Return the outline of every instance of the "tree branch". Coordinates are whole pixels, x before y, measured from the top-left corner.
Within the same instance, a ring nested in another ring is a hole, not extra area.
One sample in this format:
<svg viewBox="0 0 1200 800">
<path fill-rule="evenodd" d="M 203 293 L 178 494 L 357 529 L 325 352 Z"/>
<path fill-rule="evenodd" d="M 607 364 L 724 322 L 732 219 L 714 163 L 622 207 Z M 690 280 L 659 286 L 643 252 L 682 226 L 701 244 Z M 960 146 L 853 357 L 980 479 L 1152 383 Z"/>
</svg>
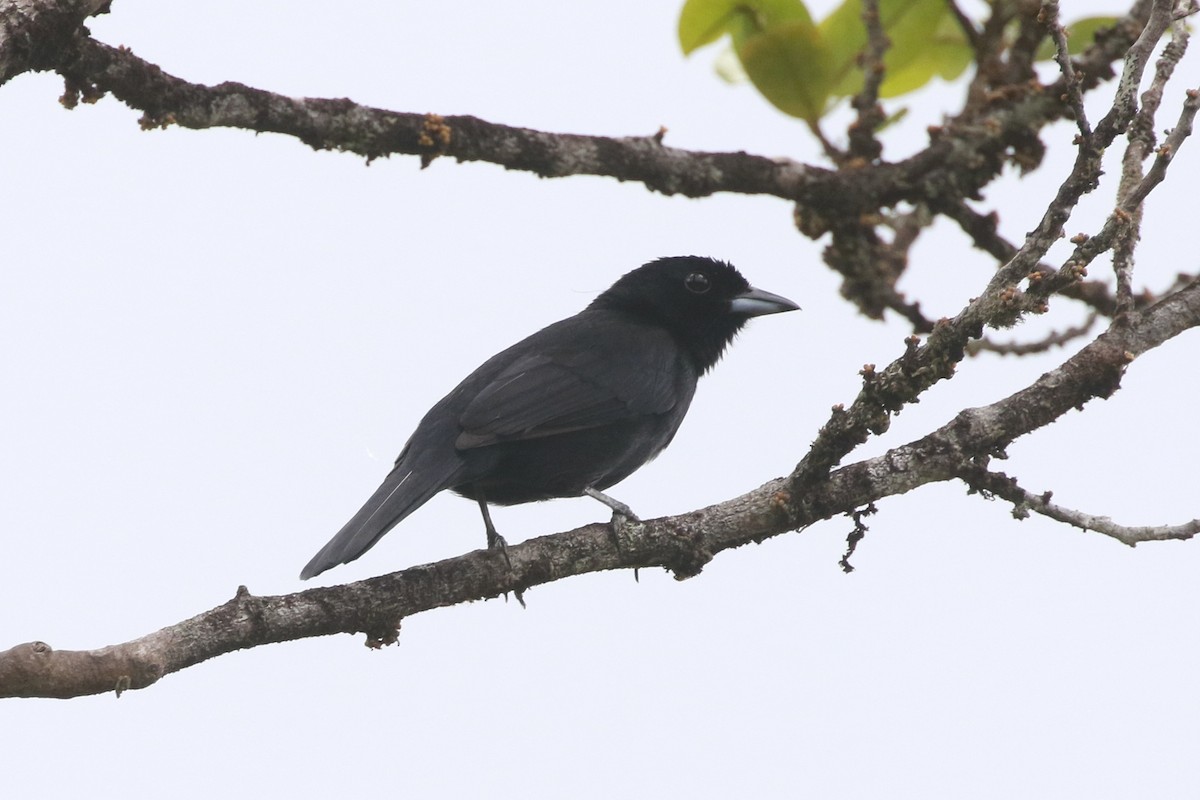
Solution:
<svg viewBox="0 0 1200 800">
<path fill-rule="evenodd" d="M 88 17 L 107 12 L 111 0 L 10 0 L 0 4 L 0 86 L 23 72 L 52 69 L 61 59 L 61 54 L 68 49 L 80 28 Z"/>
<path fill-rule="evenodd" d="M 127 643 L 89 651 L 56 651 L 41 641 L 19 645 L 0 654 L 0 697 L 69 697 L 147 687 L 168 674 L 231 651 L 267 644 L 336 633 L 366 632 L 371 647 L 395 642 L 402 619 L 423 611 L 496 596 L 577 575 L 609 569 L 664 567 L 681 579 L 696 575 L 716 553 L 789 532 L 926 484 L 960 477 L 966 464 L 985 462 L 1017 438 L 1044 426 L 1095 397 L 1107 397 L 1118 388 L 1124 369 L 1139 355 L 1200 324 L 1200 280 L 1146 310 L 1132 314 L 1029 387 L 987 407 L 966 410 L 926 437 L 841 469 L 807 486 L 795 486 L 795 475 L 777 479 L 737 498 L 683 515 L 634 523 L 594 524 L 510 546 L 511 572 L 495 552 L 484 550 L 360 582 L 279 596 L 257 597 L 242 588 L 232 600 L 198 616 Z"/>
<path fill-rule="evenodd" d="M 77 100 L 94 101 L 108 93 L 143 113 L 140 124 L 147 129 L 176 125 L 194 129 L 224 127 L 291 135 L 314 149 L 350 152 L 371 160 L 392 155 L 417 155 L 425 166 L 440 155 L 461 161 L 484 161 L 546 177 L 598 175 L 639 182 L 660 193 L 700 197 L 723 191 L 811 199 L 833 192 L 840 182 L 831 171 L 794 162 L 740 153 L 706 153 L 663 146 L 661 133 L 623 138 L 551 133 L 493 123 L 471 116 L 444 116 L 389 111 L 357 104 L 347 99 L 291 98 L 231 81 L 210 87 L 182 80 L 128 51 L 82 37 L 57 70 L 67 79 L 66 105 L 73 106 Z"/>
<path fill-rule="evenodd" d="M 786 160 L 736 153 L 691 152 L 663 146 L 660 136 L 615 138 L 549 133 L 495 124 L 470 116 L 447 116 L 394 112 L 359 105 L 345 99 L 290 98 L 233 82 L 210 87 L 187 82 L 121 48 L 113 48 L 82 35 L 61 54 L 56 69 L 68 80 L 68 103 L 75 94 L 89 101 L 108 93 L 142 112 L 144 128 L 175 124 L 190 128 L 230 127 L 291 135 L 315 149 L 342 150 L 372 159 L 393 154 L 418 155 L 426 162 L 443 154 L 461 161 L 485 161 L 547 177 L 587 174 L 637 181 L 658 192 L 696 197 L 722 192 L 772 195 L 801 203 L 815 215 L 852 217 L 903 201 L 917 202 L 947 188 L 970 195 L 1000 173 L 1006 153 L 1028 140 L 1029 132 L 1061 117 L 1058 85 L 1014 93 L 971 111 L 971 117 L 986 114 L 987 126 L 965 118 L 943 130 L 925 151 L 896 164 L 880 164 L 877 169 L 838 173 Z M 1110 72 L 1109 63 L 1123 53 L 1138 31 L 1122 28 L 1079 66 L 1084 88 L 1093 88 Z M 954 126 L 954 136 L 943 135 Z"/>
</svg>

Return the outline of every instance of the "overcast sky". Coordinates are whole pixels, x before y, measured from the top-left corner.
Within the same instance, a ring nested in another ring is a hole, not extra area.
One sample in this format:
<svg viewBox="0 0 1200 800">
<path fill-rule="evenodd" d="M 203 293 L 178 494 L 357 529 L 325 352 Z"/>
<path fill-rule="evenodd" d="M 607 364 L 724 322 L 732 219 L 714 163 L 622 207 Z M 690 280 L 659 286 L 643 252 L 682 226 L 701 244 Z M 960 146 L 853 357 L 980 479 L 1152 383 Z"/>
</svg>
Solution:
<svg viewBox="0 0 1200 800">
<path fill-rule="evenodd" d="M 0 520 L 9 549 L 0 563 L 0 649 L 39 638 L 62 650 L 98 647 L 135 638 L 225 602 L 241 583 L 260 595 L 300 591 L 299 569 L 373 491 L 425 410 L 492 352 L 582 307 L 621 274 L 657 256 L 695 253 L 729 259 L 757 286 L 795 299 L 804 312 L 754 320 L 700 389 L 675 443 L 656 461 L 610 491 L 646 517 L 679 513 L 733 497 L 793 468 L 834 404 L 852 401 L 863 363 L 887 364 L 903 350 L 904 326 L 863 320 L 843 301 L 815 243 L 794 232 L 788 203 L 761 197 L 668 198 L 603 177 L 547 180 L 489 165 L 357 157 L 312 151 L 290 138 L 237 131 L 139 131 L 136 113 L 110 99 L 69 112 L 59 106 L 60 78 L 25 75 L 0 88 L 0 230 L 6 253 L 0 292 Z M 681 583 L 658 571 L 582 576 L 528 591 L 528 609 L 496 599 L 407 619 L 398 646 L 372 653 L 354 636 L 329 637 L 226 655 L 120 697 L 0 702 L 0 752 L 6 796 L 336 796 L 375 793 L 413 797 L 1189 797 L 1197 790 L 1200 542 L 1127 547 L 1039 518 L 1015 523 L 1008 508 L 948 483 L 882 502 L 848 576 L 836 567 L 850 524 L 844 517 L 719 556 L 697 578 Z M 393 110 L 458 114 L 557 132 L 645 136 L 665 125 L 668 145 L 820 160 L 810 136 L 746 88 L 728 88 L 712 74 L 713 49 L 685 61 L 673 39 L 677 2 L 483 4 L 211 2 L 203 5 L 117 0 L 91 31 L 195 82 L 235 81 L 292 95 L 342 97 Z M 1065 504 L 1131 524 L 1179 523 L 1195 516 L 1199 337 L 1193 331 L 1131 365 L 1121 392 L 1013 445 L 1006 470 Z M 485 537 L 473 502 L 439 495 L 358 561 L 320 576 L 317 585 L 360 579 L 480 548 Z M 930 431 L 962 408 L 1004 398 L 1066 357 L 1061 350 L 1039 359 L 971 359 L 853 458 L 875 454 Z M 1196 271 L 1194 188 L 1200 141 L 1189 141 L 1147 208 L 1136 285 L 1162 289 L 1178 271 Z M 939 223 L 918 247 L 905 284 L 932 317 L 951 314 L 981 289 L 991 266 L 952 226 Z M 1052 154 L 1037 175 L 987 190 L 1007 236 L 1020 242 L 1073 158 L 1066 124 L 1047 132 Z M 493 518 L 510 543 L 608 517 L 594 501 L 582 498 L 497 510 Z M 925 144 L 924 129 L 958 101 L 962 86 L 941 86 L 910 99 L 910 117 L 888 133 L 886 157 L 899 158 Z M 1173 123 L 1184 87 L 1200 84 L 1195 53 L 1168 92 L 1160 129 Z M 1084 313 L 1060 301 L 1049 318 L 1002 335 L 1022 336 L 1079 322 Z M 1113 199 L 1108 185 L 1066 227 L 1093 233 Z M 1098 6 L 1065 1 L 1068 19 Z"/>
</svg>

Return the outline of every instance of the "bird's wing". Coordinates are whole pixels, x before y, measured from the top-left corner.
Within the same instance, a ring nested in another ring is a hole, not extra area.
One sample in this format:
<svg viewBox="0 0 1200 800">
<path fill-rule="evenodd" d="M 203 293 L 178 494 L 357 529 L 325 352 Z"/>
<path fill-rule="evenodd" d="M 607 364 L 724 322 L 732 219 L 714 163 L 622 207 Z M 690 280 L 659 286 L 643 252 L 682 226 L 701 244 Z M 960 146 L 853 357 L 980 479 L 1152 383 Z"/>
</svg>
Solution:
<svg viewBox="0 0 1200 800">
<path fill-rule="evenodd" d="M 605 320 L 588 320 L 581 325 L 578 317 L 542 331 L 550 335 L 509 364 L 475 395 L 458 419 L 462 430 L 455 443 L 459 451 L 503 442 L 537 438 L 606 425 L 631 417 L 666 413 L 677 403 L 681 370 L 688 370 L 671 335 L 662 329 L 620 321 L 613 325 Z"/>
</svg>

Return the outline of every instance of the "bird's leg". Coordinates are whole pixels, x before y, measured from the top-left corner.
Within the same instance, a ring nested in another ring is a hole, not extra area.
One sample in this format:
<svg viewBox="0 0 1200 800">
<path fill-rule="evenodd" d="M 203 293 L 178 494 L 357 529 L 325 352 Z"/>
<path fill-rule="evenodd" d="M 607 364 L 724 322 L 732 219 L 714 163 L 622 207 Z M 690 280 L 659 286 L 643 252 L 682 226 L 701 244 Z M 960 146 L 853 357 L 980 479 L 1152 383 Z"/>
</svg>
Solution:
<svg viewBox="0 0 1200 800">
<path fill-rule="evenodd" d="M 507 543 L 503 536 L 498 533 L 492 521 L 487 503 L 483 496 L 479 495 L 477 502 L 481 511 L 485 524 L 488 548 L 493 550 L 499 549 L 510 571 L 512 567 L 507 548 Z"/>
<path fill-rule="evenodd" d="M 608 506 L 614 513 L 625 517 L 634 522 L 641 522 L 640 518 L 635 514 L 629 506 L 602 492 L 591 487 L 584 488 L 584 494 Z"/>
</svg>

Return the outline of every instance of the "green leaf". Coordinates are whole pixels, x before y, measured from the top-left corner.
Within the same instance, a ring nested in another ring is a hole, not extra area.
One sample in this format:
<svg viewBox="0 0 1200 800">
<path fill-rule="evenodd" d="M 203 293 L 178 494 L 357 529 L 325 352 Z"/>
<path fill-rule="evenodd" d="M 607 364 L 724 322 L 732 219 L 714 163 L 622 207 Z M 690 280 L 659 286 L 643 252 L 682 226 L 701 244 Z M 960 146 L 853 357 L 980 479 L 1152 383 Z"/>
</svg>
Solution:
<svg viewBox="0 0 1200 800">
<path fill-rule="evenodd" d="M 920 88 L 936 77 L 949 81 L 961 75 L 974 60 L 974 53 L 956 22 L 947 16 L 927 43 L 924 48 L 912 58 L 888 71 L 880 90 L 880 95 L 885 98 L 896 97 Z"/>
<path fill-rule="evenodd" d="M 749 0 L 737 4 L 755 17 L 758 29 L 763 30 L 782 23 L 797 21 L 812 24 L 812 19 L 802 0 Z"/>
<path fill-rule="evenodd" d="M 733 39 L 734 51 L 746 73 L 761 94 L 783 112 L 815 124 L 829 107 L 831 98 L 852 94 L 860 90 L 864 79 L 856 59 L 866 45 L 866 31 L 861 19 L 861 0 L 847 0 L 817 26 L 801 0 L 686 0 L 679 19 L 678 34 L 681 47 L 686 55 L 728 34 Z M 896 96 L 920 87 L 937 74 L 949 79 L 961 74 L 974 56 L 943 0 L 880 0 L 881 22 L 892 43 L 883 60 L 888 71 L 880 91 L 883 96 Z M 727 68 L 721 74 L 729 76 L 735 72 Z"/>
<path fill-rule="evenodd" d="M 766 30 L 778 24 L 791 21 L 803 21 L 811 24 L 811 16 L 801 0 L 687 0 L 681 12 L 678 24 L 678 37 L 682 51 L 687 55 L 702 47 L 715 41 L 725 34 L 748 35 Z"/>
<path fill-rule="evenodd" d="M 884 96 L 893 96 L 917 89 L 935 75 L 947 73 L 960 74 L 973 55 L 952 17 L 944 0 L 881 0 L 879 7 L 882 27 L 892 43 L 883 58 L 887 73 L 881 92 Z M 832 82 L 831 93 L 837 97 L 856 94 L 862 88 L 863 74 L 857 63 L 858 55 L 867 45 L 866 30 L 861 18 L 862 9 L 861 0 L 846 0 L 820 24 L 820 29 L 830 48 Z M 967 62 L 953 71 L 965 56 Z"/>
<path fill-rule="evenodd" d="M 1101 30 L 1113 27 L 1118 21 L 1117 17 L 1106 16 L 1080 19 L 1066 26 L 1069 55 L 1077 55 L 1081 53 L 1094 42 L 1096 33 Z M 1039 61 L 1046 61 L 1054 59 L 1056 52 L 1056 47 L 1052 39 L 1046 38 L 1039 47 L 1035 57 Z"/>
<path fill-rule="evenodd" d="M 758 90 L 775 106 L 786 113 L 814 123 L 820 119 L 828 104 L 830 82 L 829 65 L 829 48 L 817 28 L 810 20 L 794 19 L 774 25 L 757 33 L 735 35 L 735 48 L 748 76 Z"/>
<path fill-rule="evenodd" d="M 677 32 L 683 54 L 688 55 L 697 49 L 713 42 L 728 32 L 738 5 L 730 0 L 687 0 L 680 14 Z"/>
</svg>

